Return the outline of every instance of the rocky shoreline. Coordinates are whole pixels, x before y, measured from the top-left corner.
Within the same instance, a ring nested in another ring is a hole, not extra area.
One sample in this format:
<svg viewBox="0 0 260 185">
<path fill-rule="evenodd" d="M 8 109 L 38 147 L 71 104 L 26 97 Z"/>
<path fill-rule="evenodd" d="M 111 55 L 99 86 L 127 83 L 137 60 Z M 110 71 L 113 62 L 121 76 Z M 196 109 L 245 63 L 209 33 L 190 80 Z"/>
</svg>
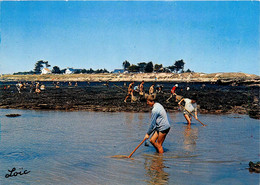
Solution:
<svg viewBox="0 0 260 185">
<path fill-rule="evenodd" d="M 123 101 L 126 95 L 128 82 L 117 84 L 110 82 L 108 83 L 95 83 L 93 86 L 91 83 L 77 86 L 72 86 L 64 85 L 59 88 L 55 88 L 52 84 L 47 84 L 45 90 L 38 94 L 34 92 L 30 92 L 29 88 L 22 90 L 21 93 L 18 92 L 15 85 L 11 85 L 8 89 L 2 84 L 0 88 L 0 108 L 7 109 L 19 109 L 42 110 L 53 110 L 76 111 L 81 110 L 111 112 L 147 112 L 151 110 L 146 104 L 145 98 L 136 96 L 140 99 L 132 104 L 129 97 L 127 104 Z M 260 119 L 259 106 L 259 86 L 235 86 L 224 84 L 196 83 L 180 83 L 179 87 L 176 92 L 177 94 L 188 98 L 194 96 L 198 98 L 199 112 L 202 114 L 224 114 L 231 113 L 246 114 L 250 116 L 251 118 Z M 174 83 L 165 83 L 163 89 L 163 93 L 157 93 L 157 99 L 165 108 L 169 112 L 174 112 L 179 111 L 177 103 L 173 97 L 168 104 L 166 101 L 170 94 L 170 90 Z M 147 81 L 145 84 L 145 91 L 147 92 L 150 85 Z M 189 90 L 186 89 L 189 85 Z M 136 83 L 137 86 L 140 83 Z"/>
</svg>

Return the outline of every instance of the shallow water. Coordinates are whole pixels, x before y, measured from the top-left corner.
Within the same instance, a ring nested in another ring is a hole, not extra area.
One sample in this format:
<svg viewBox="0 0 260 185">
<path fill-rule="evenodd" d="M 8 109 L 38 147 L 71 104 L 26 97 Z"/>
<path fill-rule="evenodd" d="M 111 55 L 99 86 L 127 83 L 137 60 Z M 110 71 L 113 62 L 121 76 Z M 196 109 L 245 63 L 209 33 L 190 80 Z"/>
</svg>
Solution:
<svg viewBox="0 0 260 185">
<path fill-rule="evenodd" d="M 132 159 L 120 158 L 111 158 L 115 155 L 129 155 L 142 140 L 148 128 L 150 113 L 119 113 L 85 112 L 36 111 L 20 110 L 10 110 L 0 109 L 0 184 L 121 184 L 237 184 L 259 184 L 259 174 L 249 172 L 247 168 L 249 161 L 255 162 L 259 160 L 259 120 L 252 119 L 245 115 L 200 115 L 199 119 L 208 127 L 201 127 L 201 124 L 194 120 L 191 129 L 187 128 L 183 115 L 179 113 L 168 114 L 172 127 L 164 143 L 165 152 L 163 156 L 158 155 L 152 146 L 147 147 L 143 145 L 133 154 Z M 31 171 L 27 174 L 6 178 L 5 175 L 13 168 Z M 15 118 L 7 118 L 5 114 L 16 113 L 23 115 Z"/>
</svg>

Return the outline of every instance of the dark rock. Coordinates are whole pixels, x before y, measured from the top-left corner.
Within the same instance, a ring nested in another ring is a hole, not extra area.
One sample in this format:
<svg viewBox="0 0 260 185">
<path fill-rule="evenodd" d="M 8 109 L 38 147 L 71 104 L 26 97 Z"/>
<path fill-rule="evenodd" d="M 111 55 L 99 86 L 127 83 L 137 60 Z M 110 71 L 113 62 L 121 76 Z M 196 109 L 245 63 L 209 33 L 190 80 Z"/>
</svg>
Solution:
<svg viewBox="0 0 260 185">
<path fill-rule="evenodd" d="M 256 162 L 258 163 L 253 163 L 251 160 L 249 163 L 249 168 L 250 166 L 249 171 L 252 172 L 260 173 L 260 161 Z"/>
<path fill-rule="evenodd" d="M 8 114 L 5 116 L 10 117 L 17 117 L 22 115 L 19 114 Z"/>
<path fill-rule="evenodd" d="M 131 103 L 130 97 L 125 104 L 124 99 L 127 93 L 122 90 L 127 89 L 121 85 L 120 89 L 112 85 L 108 88 L 101 85 L 97 85 L 95 86 L 88 86 L 68 87 L 64 86 L 58 89 L 51 86 L 46 86 L 46 89 L 39 94 L 29 92 L 29 89 L 22 91 L 22 94 L 18 93 L 14 86 L 7 90 L 0 89 L 0 108 L 25 109 L 35 109 L 58 110 L 66 110 L 71 111 L 76 110 L 99 111 L 112 112 L 116 111 L 133 112 L 149 112 L 151 109 L 146 103 L 142 96 L 138 102 Z M 250 118 L 260 119 L 259 106 L 259 87 L 232 86 L 224 85 L 216 85 L 206 84 L 203 89 L 200 88 L 202 84 L 191 83 L 189 84 L 190 90 L 185 90 L 186 84 L 182 84 L 176 91 L 177 94 L 186 98 L 190 98 L 196 95 L 200 113 L 206 113 L 217 114 L 230 113 L 249 114 Z M 169 97 L 172 84 L 164 85 L 164 93 L 156 95 L 158 102 L 162 104 L 168 112 L 173 112 L 178 111 L 178 103 L 176 102 L 174 97 L 167 103 L 166 101 Z M 148 84 L 145 88 L 146 93 L 148 90 Z"/>
</svg>

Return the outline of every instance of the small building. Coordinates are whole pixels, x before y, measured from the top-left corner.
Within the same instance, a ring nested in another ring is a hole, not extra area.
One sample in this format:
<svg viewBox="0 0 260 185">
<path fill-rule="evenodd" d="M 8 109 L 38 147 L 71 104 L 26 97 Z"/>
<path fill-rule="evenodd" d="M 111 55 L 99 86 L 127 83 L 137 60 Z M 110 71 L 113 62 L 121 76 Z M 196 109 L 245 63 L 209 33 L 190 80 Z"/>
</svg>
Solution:
<svg viewBox="0 0 260 185">
<path fill-rule="evenodd" d="M 72 68 L 68 68 L 65 70 L 65 74 L 73 74 L 75 71 L 76 70 Z"/>
<path fill-rule="evenodd" d="M 65 71 L 64 73 L 67 74 L 75 74 L 73 73 L 77 74 L 81 73 L 82 69 L 78 69 L 70 68 L 68 67 Z"/>
<path fill-rule="evenodd" d="M 114 69 L 113 73 L 124 73 L 124 69 Z"/>
<path fill-rule="evenodd" d="M 50 69 L 46 68 L 43 68 L 41 72 L 41 74 L 51 74 L 52 73 Z"/>
</svg>

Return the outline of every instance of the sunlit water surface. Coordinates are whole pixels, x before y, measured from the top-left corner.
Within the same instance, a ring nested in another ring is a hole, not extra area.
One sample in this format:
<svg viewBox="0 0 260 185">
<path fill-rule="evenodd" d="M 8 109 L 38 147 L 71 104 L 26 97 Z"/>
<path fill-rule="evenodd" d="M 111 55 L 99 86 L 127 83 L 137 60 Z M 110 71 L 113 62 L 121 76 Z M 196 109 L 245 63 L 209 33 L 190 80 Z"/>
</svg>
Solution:
<svg viewBox="0 0 260 185">
<path fill-rule="evenodd" d="M 35 111 L 0 109 L 0 184 L 100 184 L 109 184 L 113 185 L 120 184 L 211 184 L 259 184 L 259 174 L 248 172 L 248 161 L 259 161 L 259 120 L 252 119 L 245 115 L 200 115 L 200 119 L 208 127 L 201 127 L 201 124 L 194 120 L 191 129 L 187 128 L 183 115 L 179 113 L 168 114 L 172 127 L 164 143 L 165 152 L 163 156 L 158 155 L 152 146 L 147 147 L 143 145 L 133 154 L 132 159 L 120 158 L 110 158 L 115 155 L 129 155 L 142 140 L 149 126 L 150 113 L 119 113 L 83 112 Z M 8 178 L 4 176 L 14 167 L 21 170 L 27 170 L 31 173 Z M 4 115 L 17 112 L 23 116 L 13 118 L 9 118 Z"/>
</svg>

